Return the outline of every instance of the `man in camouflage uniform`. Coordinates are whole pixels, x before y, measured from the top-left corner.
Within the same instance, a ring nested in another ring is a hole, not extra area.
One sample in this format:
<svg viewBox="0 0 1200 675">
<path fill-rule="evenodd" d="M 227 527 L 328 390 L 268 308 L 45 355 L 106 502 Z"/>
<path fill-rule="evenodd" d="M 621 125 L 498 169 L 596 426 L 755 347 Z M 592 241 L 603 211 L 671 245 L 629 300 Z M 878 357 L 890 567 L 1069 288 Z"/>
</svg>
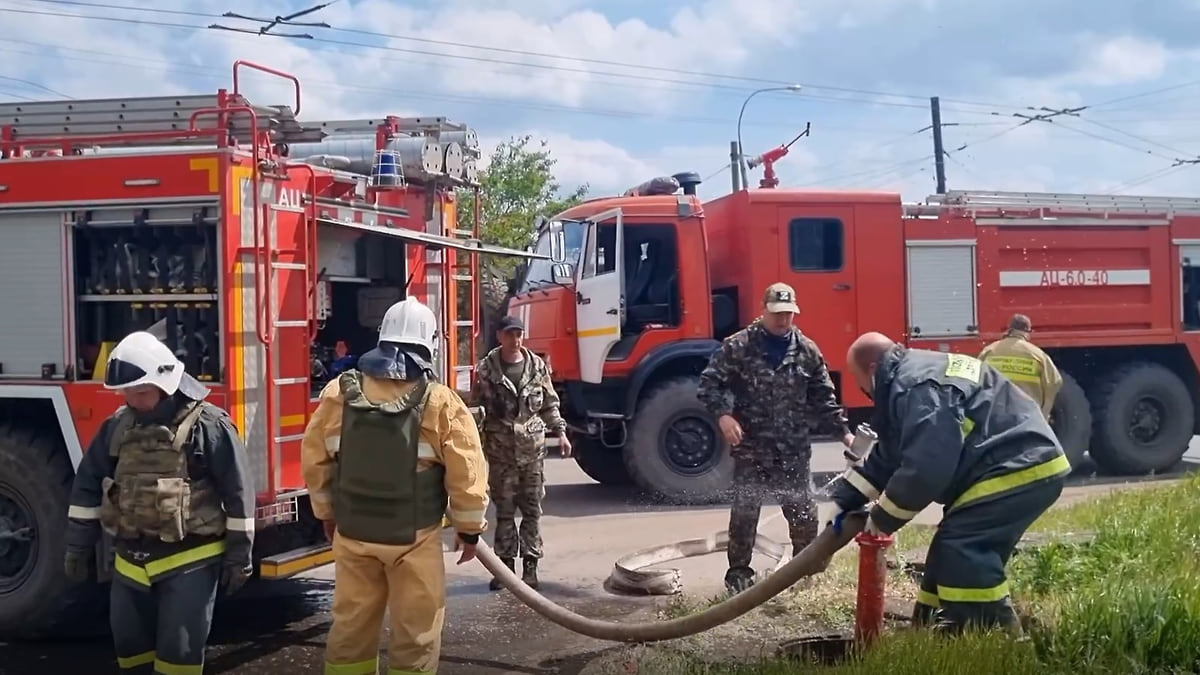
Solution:
<svg viewBox="0 0 1200 675">
<path fill-rule="evenodd" d="M 545 495 L 543 466 L 547 432 L 557 435 L 563 456 L 570 456 L 571 446 L 566 434 L 566 423 L 559 413 L 559 398 L 553 387 L 548 366 L 541 358 L 523 346 L 524 325 L 517 317 L 507 316 L 501 320 L 498 332 L 499 347 L 492 350 L 477 364 L 470 400 L 473 411 L 481 417 L 485 454 L 489 464 L 489 490 L 496 506 L 495 553 L 513 571 L 518 553 L 523 557 L 523 581 L 532 588 L 538 587 L 537 568 L 543 551 L 540 530 L 541 502 Z M 490 590 L 500 590 L 501 584 L 494 578 L 489 585 Z M 515 519 L 517 509 L 521 514 L 519 535 Z"/>
<path fill-rule="evenodd" d="M 1014 314 L 1010 320 L 1007 331 L 1003 338 L 988 345 L 980 353 L 979 358 L 1004 375 L 1036 402 L 1044 415 L 1048 419 L 1063 382 L 1060 372 L 1047 354 L 1029 340 L 1032 327 L 1029 317 L 1022 314 Z"/>
<path fill-rule="evenodd" d="M 735 594 L 753 584 L 754 571 L 750 564 L 762 502 L 767 496 L 778 500 L 788 525 L 794 554 L 805 548 L 818 533 L 817 506 L 812 496 L 810 432 L 814 430 L 840 439 L 848 446 L 853 439 L 820 349 L 792 323 L 799 310 L 792 287 L 777 282 L 765 290 L 762 315 L 746 328 L 725 339 L 700 377 L 698 397 L 716 419 L 735 460 L 734 493 L 729 522 L 728 571 L 725 577 L 726 589 Z"/>
</svg>

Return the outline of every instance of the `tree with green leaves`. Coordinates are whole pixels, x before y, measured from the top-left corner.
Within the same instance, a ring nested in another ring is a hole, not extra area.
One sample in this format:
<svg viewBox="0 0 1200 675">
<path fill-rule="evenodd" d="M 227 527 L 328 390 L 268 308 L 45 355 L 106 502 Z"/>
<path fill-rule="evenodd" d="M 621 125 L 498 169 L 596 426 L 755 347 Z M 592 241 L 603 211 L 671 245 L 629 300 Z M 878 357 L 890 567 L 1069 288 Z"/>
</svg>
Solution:
<svg viewBox="0 0 1200 675">
<path fill-rule="evenodd" d="M 533 244 L 536 237 L 534 221 L 538 215 L 551 216 L 579 203 L 586 197 L 589 187 L 586 183 L 565 193 L 553 174 L 557 159 L 553 158 L 547 140 L 535 142 L 530 134 L 500 142 L 491 153 L 487 167 L 479 172 L 480 194 L 480 237 L 483 242 L 511 248 L 523 249 Z M 483 256 L 480 261 L 481 283 L 481 349 L 493 341 L 491 326 L 495 325 L 502 310 L 508 283 L 518 271 L 519 259 Z M 474 221 L 475 192 L 465 190 L 460 192 L 457 202 L 457 220 L 459 228 L 469 228 Z"/>
</svg>

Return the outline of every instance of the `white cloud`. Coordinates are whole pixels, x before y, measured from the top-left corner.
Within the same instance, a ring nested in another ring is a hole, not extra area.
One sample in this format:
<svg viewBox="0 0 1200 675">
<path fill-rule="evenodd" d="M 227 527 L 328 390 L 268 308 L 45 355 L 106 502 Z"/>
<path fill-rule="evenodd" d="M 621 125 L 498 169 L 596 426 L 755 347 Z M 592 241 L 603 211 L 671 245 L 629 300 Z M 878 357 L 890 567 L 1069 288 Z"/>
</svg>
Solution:
<svg viewBox="0 0 1200 675">
<path fill-rule="evenodd" d="M 1147 40 L 1132 36 L 1120 36 L 1104 42 L 1086 54 L 1080 67 L 1074 78 L 1082 84 L 1105 86 L 1110 85 L 1133 84 L 1159 78 L 1166 70 L 1170 56 L 1167 50 L 1160 42 Z"/>
<path fill-rule="evenodd" d="M 1172 160 L 1200 155 L 1200 134 L 1193 129 L 1200 87 L 1185 88 L 1012 129 L 1022 115 L 1131 96 L 1191 79 L 1200 48 L 1200 31 L 1187 31 L 1184 0 L 1163 0 L 1182 9 L 1156 33 L 1124 22 L 1098 26 L 1088 14 L 1054 24 L 1039 11 L 1026 18 L 1039 26 L 1002 57 L 972 44 L 985 41 L 1008 19 L 1004 8 L 931 0 L 693 0 L 634 7 L 583 0 L 460 0 L 402 4 L 386 0 L 342 0 L 312 17 L 334 26 L 414 38 L 385 39 L 354 33 L 298 28 L 328 40 L 388 47 L 374 48 L 199 30 L 189 33 L 152 26 L 0 12 L 0 76 L 31 80 L 79 98 L 209 92 L 229 84 L 229 63 L 241 57 L 295 73 L 304 81 L 304 119 L 447 114 L 472 124 L 485 141 L 528 131 L 549 140 L 564 187 L 589 182 L 595 194 L 620 191 L 653 176 L 694 169 L 706 177 L 726 164 L 739 102 L 759 82 L 697 77 L 686 73 L 723 73 L 770 81 L 809 80 L 852 89 L 913 92 L 908 99 L 808 88 L 799 98 L 759 97 L 751 106 L 743 133 L 748 151 L 761 151 L 812 119 L 813 136 L 798 143 L 777 168 L 784 185 L 834 184 L 840 187 L 899 189 L 910 199 L 932 192 L 932 148 L 928 133 L 912 133 L 929 123 L 921 93 L 942 95 L 947 149 L 968 145 L 946 162 L 951 187 L 1016 190 L 1106 190 L 1159 171 L 1163 176 L 1130 189 L 1152 192 L 1192 192 L 1197 166 L 1166 172 Z M 0 7 L 201 25 L 234 20 L 93 8 L 22 0 L 0 0 Z M 292 97 L 286 83 L 255 75 L 242 84 L 256 103 L 286 103 Z M 932 22 L 949 32 L 937 50 L 893 50 Z M 284 0 L 256 0 L 238 7 L 240 13 L 272 16 L 290 9 Z M 221 3 L 171 0 L 153 7 L 201 12 L 225 11 Z M 48 94 L 0 78 L 0 94 L 38 98 Z M 728 172 L 712 178 L 700 189 L 710 196 L 728 189 Z M 560 59 L 467 48 L 462 44 L 561 55 Z M 944 17 L 970 10 L 976 22 L 959 28 Z M 598 64 L 587 59 L 646 65 L 634 68 Z M 890 60 L 863 68 L 877 52 Z M 957 100 L 994 101 L 986 107 Z M 963 72 L 987 74 L 968 81 Z"/>
</svg>

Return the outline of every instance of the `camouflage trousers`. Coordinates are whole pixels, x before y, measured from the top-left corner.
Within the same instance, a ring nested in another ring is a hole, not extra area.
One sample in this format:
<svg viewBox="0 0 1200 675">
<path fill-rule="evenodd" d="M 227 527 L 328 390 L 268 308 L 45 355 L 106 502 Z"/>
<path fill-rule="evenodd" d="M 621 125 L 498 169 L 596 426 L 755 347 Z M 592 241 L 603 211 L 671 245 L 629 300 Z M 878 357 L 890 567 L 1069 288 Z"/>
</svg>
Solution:
<svg viewBox="0 0 1200 675">
<path fill-rule="evenodd" d="M 496 521 L 493 548 L 497 556 L 503 558 L 515 558 L 519 556 L 536 559 L 542 557 L 542 540 L 540 530 L 540 518 L 542 514 L 542 501 L 545 495 L 543 462 L 539 460 L 520 464 L 513 462 L 489 463 L 489 485 L 490 495 L 496 507 Z M 515 518 L 517 510 L 521 515 L 519 530 Z"/>
<path fill-rule="evenodd" d="M 754 575 L 750 566 L 762 504 L 767 498 L 780 502 L 782 513 L 787 522 L 794 555 L 805 547 L 817 536 L 819 527 L 816 501 L 812 497 L 810 457 L 807 453 L 804 457 L 788 458 L 784 461 L 764 464 L 751 457 L 736 458 L 733 486 L 733 499 L 728 527 L 729 541 L 727 552 L 730 571 L 749 577 Z"/>
</svg>

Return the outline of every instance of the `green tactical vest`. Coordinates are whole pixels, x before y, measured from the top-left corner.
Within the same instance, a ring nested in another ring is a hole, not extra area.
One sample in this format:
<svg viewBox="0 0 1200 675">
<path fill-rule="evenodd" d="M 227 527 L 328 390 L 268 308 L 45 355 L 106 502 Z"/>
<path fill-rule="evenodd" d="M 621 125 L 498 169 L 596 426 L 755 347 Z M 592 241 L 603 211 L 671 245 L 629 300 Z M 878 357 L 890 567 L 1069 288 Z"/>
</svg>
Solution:
<svg viewBox="0 0 1200 675">
<path fill-rule="evenodd" d="M 336 455 L 332 490 L 335 519 L 339 532 L 352 539 L 379 544 L 406 545 L 414 543 L 418 531 L 440 523 L 447 507 L 448 496 L 444 484 L 445 468 L 440 464 L 421 471 L 417 470 L 422 416 L 432 387 L 426 378 L 400 399 L 377 404 L 370 402 L 362 392 L 362 374 L 353 369 L 339 376 L 339 384 L 345 400 L 339 449 Z"/>
<path fill-rule="evenodd" d="M 191 479 L 188 462 L 193 451 L 188 442 L 193 428 L 200 418 L 204 403 L 192 402 L 181 408 L 169 424 L 136 424 L 133 412 L 123 406 L 117 413 L 108 451 L 115 464 L 114 475 L 102 481 L 101 525 L 109 534 L 119 539 L 131 540 L 146 537 L 167 542 L 179 542 L 189 535 L 216 536 L 225 534 L 225 513 L 215 486 L 208 477 Z"/>
</svg>

